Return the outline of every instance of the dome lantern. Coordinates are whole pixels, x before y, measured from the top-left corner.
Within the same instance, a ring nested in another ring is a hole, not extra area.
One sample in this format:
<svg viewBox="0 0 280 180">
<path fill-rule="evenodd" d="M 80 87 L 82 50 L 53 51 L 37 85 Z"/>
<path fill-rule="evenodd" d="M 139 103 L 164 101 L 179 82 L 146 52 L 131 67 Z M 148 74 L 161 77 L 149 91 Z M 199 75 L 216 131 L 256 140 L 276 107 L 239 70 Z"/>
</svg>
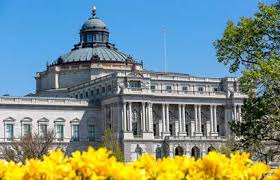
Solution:
<svg viewBox="0 0 280 180">
<path fill-rule="evenodd" d="M 83 43 L 91 44 L 94 43 L 108 43 L 109 41 L 109 32 L 104 22 L 96 16 L 96 6 L 93 6 L 92 11 L 92 17 L 89 18 L 83 25 L 80 31 L 80 42 Z"/>
</svg>

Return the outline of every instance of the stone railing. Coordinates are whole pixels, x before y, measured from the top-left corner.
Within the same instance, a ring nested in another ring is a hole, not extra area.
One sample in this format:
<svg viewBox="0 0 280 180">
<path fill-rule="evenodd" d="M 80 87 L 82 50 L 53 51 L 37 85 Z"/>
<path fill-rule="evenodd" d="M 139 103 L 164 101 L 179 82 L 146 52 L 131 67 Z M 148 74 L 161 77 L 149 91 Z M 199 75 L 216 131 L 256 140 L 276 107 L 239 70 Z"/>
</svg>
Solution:
<svg viewBox="0 0 280 180">
<path fill-rule="evenodd" d="M 172 96 L 189 97 L 209 97 L 222 98 L 226 98 L 226 92 L 220 91 L 184 91 L 166 90 L 151 90 L 147 88 L 124 88 L 123 90 L 123 94 L 131 94 L 135 95 L 139 94 L 143 95 L 147 95 L 162 96 L 162 95 L 167 96 Z"/>
<path fill-rule="evenodd" d="M 88 104 L 89 104 L 87 100 L 80 100 L 69 98 L 64 98 L 40 97 L 13 97 L 4 96 L 0 97 L 0 104 L 4 104 L 23 105 L 48 105 L 67 106 L 88 106 Z"/>
<path fill-rule="evenodd" d="M 165 139 L 168 140 L 225 140 L 227 139 L 226 136 L 166 136 Z"/>
</svg>

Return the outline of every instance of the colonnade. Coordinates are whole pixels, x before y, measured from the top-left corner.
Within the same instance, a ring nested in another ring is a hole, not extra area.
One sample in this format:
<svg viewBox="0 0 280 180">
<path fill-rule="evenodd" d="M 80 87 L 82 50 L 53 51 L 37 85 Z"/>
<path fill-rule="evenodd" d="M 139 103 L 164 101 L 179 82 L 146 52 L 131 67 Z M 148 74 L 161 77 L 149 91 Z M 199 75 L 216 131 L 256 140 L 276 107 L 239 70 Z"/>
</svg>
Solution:
<svg viewBox="0 0 280 180">
<path fill-rule="evenodd" d="M 195 104 L 191 105 L 183 104 L 176 104 L 178 110 L 176 110 L 178 117 L 175 121 L 175 134 L 171 134 L 174 136 L 203 136 L 202 125 L 203 125 L 202 116 L 202 106 L 205 108 L 206 107 L 209 114 L 209 119 L 207 119 L 207 123 L 204 127 L 207 133 L 206 137 L 207 136 L 218 136 L 218 130 L 217 109 L 217 105 L 207 105 Z M 140 103 L 140 122 L 141 133 L 152 133 L 154 130 L 153 108 L 154 104 L 150 102 L 137 102 Z M 132 109 L 135 102 L 128 101 L 121 103 L 118 110 L 120 111 L 118 120 L 121 121 L 121 128 L 123 132 L 133 132 L 133 114 Z M 159 135 L 166 136 L 170 136 L 170 126 L 171 122 L 169 113 L 171 104 L 164 103 L 160 104 L 156 104 L 161 106 L 161 114 Z M 241 121 L 241 105 L 233 105 L 231 112 L 232 112 L 232 119 Z M 194 115 L 194 119 L 187 120 L 186 113 L 187 106 L 193 108 Z M 110 110 L 110 117 L 112 120 L 114 116 L 112 106 L 109 106 Z M 230 119 L 227 119 L 226 110 L 225 111 L 224 120 L 226 124 Z M 171 105 L 174 106 L 174 104 Z"/>
</svg>

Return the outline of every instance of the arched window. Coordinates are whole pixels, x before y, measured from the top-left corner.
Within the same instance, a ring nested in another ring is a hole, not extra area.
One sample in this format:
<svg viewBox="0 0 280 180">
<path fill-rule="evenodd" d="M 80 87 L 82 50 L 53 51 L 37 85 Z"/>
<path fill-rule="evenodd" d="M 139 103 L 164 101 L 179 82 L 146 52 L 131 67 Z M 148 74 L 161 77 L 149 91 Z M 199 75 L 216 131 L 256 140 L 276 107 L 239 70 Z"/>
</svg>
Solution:
<svg viewBox="0 0 280 180">
<path fill-rule="evenodd" d="M 199 148 L 195 146 L 195 148 L 194 146 L 191 150 L 191 156 L 192 156 L 196 159 L 200 158 L 201 156 L 200 149 Z"/>
<path fill-rule="evenodd" d="M 175 148 L 175 156 L 183 156 L 184 152 L 184 149 L 180 146 L 179 146 Z"/>
<path fill-rule="evenodd" d="M 160 147 L 159 147 L 157 148 L 156 149 L 156 159 L 158 159 L 162 158 L 162 151 Z"/>
<path fill-rule="evenodd" d="M 216 151 L 216 149 L 212 146 L 211 145 L 208 149 L 208 153 L 212 151 Z"/>
<path fill-rule="evenodd" d="M 137 146 L 135 150 L 136 156 L 137 159 L 142 156 L 143 152 L 142 148 L 138 145 Z"/>
</svg>

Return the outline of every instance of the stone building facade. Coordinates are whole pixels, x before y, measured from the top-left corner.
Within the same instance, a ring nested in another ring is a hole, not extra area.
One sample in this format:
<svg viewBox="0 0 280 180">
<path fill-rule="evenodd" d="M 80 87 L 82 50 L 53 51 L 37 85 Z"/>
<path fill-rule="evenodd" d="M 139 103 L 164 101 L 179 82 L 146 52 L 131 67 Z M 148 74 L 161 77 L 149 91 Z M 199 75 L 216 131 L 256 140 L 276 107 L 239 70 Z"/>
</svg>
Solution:
<svg viewBox="0 0 280 180">
<path fill-rule="evenodd" d="M 56 143 L 62 145 L 65 150 L 69 152 L 77 149 L 82 150 L 90 146 L 97 146 L 101 142 L 104 129 L 111 128 L 123 148 L 126 162 L 136 159 L 144 153 L 154 154 L 157 158 L 165 156 L 188 155 L 199 157 L 216 148 L 223 143 L 232 135 L 228 125 L 229 121 L 241 121 L 241 107 L 246 96 L 240 92 L 238 78 L 227 77 L 223 78 L 197 77 L 188 74 L 159 72 L 150 71 L 143 68 L 143 63 L 120 51 L 109 40 L 109 30 L 104 23 L 96 15 L 96 9 L 94 8 L 91 16 L 83 25 L 80 31 L 80 42 L 68 53 L 59 57 L 52 63 L 48 65 L 45 71 L 36 73 L 36 93 L 28 97 L 0 97 L 0 144 L 5 145 L 27 133 L 34 132 L 43 132 L 47 129 L 54 129 L 56 136 Z"/>
</svg>

